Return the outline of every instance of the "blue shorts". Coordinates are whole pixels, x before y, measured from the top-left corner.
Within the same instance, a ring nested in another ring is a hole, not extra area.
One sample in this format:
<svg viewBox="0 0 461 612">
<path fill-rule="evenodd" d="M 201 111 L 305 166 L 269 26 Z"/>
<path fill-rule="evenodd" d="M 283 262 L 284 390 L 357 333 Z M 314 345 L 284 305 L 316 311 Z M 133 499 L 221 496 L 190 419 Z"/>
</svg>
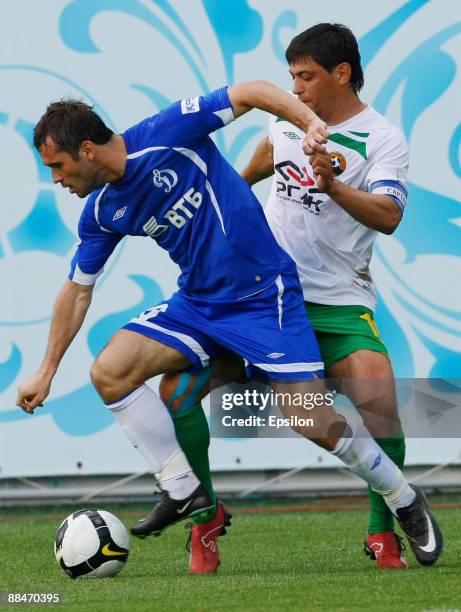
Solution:
<svg viewBox="0 0 461 612">
<path fill-rule="evenodd" d="M 179 291 L 169 299 L 146 311 L 130 321 L 124 328 L 144 335 L 178 350 L 188 358 L 197 369 L 206 366 L 211 359 L 223 351 L 223 347 L 232 351 L 245 359 L 248 375 L 256 378 L 293 381 L 310 380 L 315 376 L 323 377 L 323 364 L 316 339 L 305 312 L 303 295 L 297 275 L 280 275 L 268 288 L 248 297 L 232 302 L 213 302 L 192 298 Z"/>
</svg>

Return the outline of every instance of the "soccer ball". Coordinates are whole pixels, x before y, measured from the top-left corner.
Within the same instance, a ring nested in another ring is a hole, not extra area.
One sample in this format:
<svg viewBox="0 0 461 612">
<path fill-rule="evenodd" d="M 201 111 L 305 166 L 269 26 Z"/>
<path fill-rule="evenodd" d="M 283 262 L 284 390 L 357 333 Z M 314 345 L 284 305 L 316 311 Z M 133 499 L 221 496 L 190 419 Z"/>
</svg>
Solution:
<svg viewBox="0 0 461 612">
<path fill-rule="evenodd" d="M 61 524 L 56 535 L 54 548 L 57 561 L 70 578 L 89 577 L 101 578 L 115 576 L 124 566 L 129 554 L 129 540 L 127 532 L 124 526 L 118 518 L 109 512 L 95 509 L 84 509 L 75 512 L 67 517 Z"/>
</svg>

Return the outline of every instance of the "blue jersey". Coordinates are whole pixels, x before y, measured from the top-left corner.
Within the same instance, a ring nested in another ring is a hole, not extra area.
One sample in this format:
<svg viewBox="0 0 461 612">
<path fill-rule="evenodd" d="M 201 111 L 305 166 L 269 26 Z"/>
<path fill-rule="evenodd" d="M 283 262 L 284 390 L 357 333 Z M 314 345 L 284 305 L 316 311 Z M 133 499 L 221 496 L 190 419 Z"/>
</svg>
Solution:
<svg viewBox="0 0 461 612">
<path fill-rule="evenodd" d="M 93 284 L 119 241 L 125 235 L 150 237 L 166 250 L 181 271 L 178 283 L 181 292 L 190 297 L 218 301 L 238 300 L 260 291 L 272 284 L 281 272 L 295 269 L 292 260 L 278 245 L 267 223 L 261 206 L 246 183 L 222 156 L 208 135 L 232 121 L 235 116 L 225 87 L 208 95 L 179 101 L 158 114 L 144 120 L 122 134 L 128 154 L 124 176 L 120 180 L 107 184 L 90 195 L 81 216 L 79 224 L 79 246 L 73 259 L 69 278 L 80 284 Z"/>
</svg>

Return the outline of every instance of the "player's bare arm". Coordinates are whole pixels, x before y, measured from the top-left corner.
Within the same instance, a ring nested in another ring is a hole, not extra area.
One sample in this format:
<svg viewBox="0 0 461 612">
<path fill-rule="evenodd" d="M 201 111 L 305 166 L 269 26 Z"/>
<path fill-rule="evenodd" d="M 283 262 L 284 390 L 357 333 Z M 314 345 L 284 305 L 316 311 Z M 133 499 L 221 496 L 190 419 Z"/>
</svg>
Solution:
<svg viewBox="0 0 461 612">
<path fill-rule="evenodd" d="M 328 135 L 326 123 L 322 120 L 306 105 L 302 103 L 293 96 L 266 81 L 252 81 L 230 87 L 228 91 L 229 98 L 233 107 L 235 117 L 239 117 L 253 108 L 257 108 L 275 115 L 283 117 L 307 133 L 303 144 L 303 148 L 307 155 L 317 151 L 323 151 L 323 146 L 326 142 Z"/>
<path fill-rule="evenodd" d="M 52 381 L 63 356 L 81 327 L 91 302 L 93 286 L 81 285 L 68 280 L 58 295 L 54 306 L 47 347 L 44 359 L 37 373 L 19 387 L 16 404 L 29 413 L 33 413 L 38 406 L 42 405 L 49 393 Z"/>
<path fill-rule="evenodd" d="M 316 153 L 309 157 L 318 189 L 322 192 L 326 193 L 353 218 L 360 223 L 370 228 L 385 234 L 392 234 L 398 226 L 402 218 L 402 214 L 396 203 L 389 196 L 370 193 L 356 189 L 338 180 L 333 173 L 331 158 L 327 153 Z"/>
<path fill-rule="evenodd" d="M 248 164 L 241 173 L 242 178 L 251 186 L 264 179 L 274 174 L 273 150 L 273 146 L 267 137 L 258 144 L 249 163 Z"/>
</svg>

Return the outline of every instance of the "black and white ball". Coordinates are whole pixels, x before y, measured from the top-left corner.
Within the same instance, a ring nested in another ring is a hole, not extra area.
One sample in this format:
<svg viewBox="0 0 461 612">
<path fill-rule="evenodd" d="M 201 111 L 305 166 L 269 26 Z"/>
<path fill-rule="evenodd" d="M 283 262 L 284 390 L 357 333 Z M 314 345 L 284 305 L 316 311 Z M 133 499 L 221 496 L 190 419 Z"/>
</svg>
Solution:
<svg viewBox="0 0 461 612">
<path fill-rule="evenodd" d="M 89 577 L 101 578 L 114 576 L 121 571 L 125 564 L 129 553 L 129 539 L 128 534 L 124 526 L 116 516 L 107 511 L 94 509 L 84 509 L 73 513 L 64 520 L 57 531 L 54 548 L 56 559 L 68 576 L 72 578 Z"/>
</svg>

